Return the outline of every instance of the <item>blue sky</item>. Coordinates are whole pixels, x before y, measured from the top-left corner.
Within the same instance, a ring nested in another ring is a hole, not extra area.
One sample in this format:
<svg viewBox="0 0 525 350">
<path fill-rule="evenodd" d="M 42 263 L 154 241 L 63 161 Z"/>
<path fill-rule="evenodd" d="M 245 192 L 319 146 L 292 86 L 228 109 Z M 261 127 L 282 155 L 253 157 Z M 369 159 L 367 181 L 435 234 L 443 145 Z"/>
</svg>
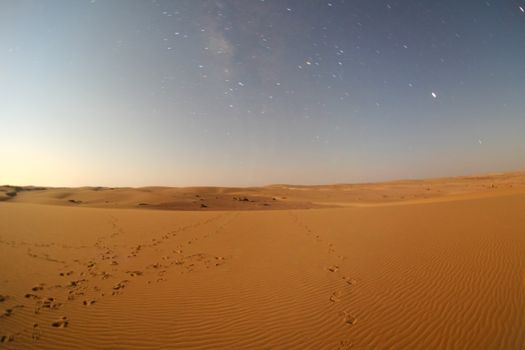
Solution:
<svg viewBox="0 0 525 350">
<path fill-rule="evenodd" d="M 194 1 L 10 1 L 0 1 L 0 122 L 2 126 L 0 183 L 66 186 L 220 185 L 241 186 L 280 183 L 312 184 L 428 177 L 511 170 L 525 168 L 525 3 L 518 1 L 272 1 L 268 0 Z"/>
</svg>

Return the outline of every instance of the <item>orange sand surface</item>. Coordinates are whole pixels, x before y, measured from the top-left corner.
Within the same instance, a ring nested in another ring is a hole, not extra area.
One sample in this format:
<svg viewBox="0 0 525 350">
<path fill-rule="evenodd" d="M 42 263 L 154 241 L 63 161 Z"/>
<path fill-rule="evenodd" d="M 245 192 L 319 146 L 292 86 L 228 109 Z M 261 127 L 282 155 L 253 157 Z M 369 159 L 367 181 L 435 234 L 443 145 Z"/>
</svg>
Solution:
<svg viewBox="0 0 525 350">
<path fill-rule="evenodd" d="M 525 349 L 525 172 L 482 176 L 353 185 L 312 186 L 279 185 L 257 188 L 77 188 L 0 187 L 0 348 L 13 349 Z"/>
</svg>

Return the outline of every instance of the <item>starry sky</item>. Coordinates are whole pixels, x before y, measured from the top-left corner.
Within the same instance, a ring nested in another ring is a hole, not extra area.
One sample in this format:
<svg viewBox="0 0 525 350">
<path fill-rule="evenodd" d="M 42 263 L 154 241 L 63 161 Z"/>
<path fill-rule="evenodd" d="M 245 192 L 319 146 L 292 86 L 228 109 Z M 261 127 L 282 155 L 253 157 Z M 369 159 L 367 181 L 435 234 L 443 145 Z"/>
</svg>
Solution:
<svg viewBox="0 0 525 350">
<path fill-rule="evenodd" d="M 370 0 L 175 0 L 171 1 L 99 0 L 0 0 L 0 182 L 23 185 L 72 186 L 95 185 L 118 186 L 168 185 L 173 186 L 208 185 L 246 186 L 278 183 L 311 184 L 341 183 L 455 175 L 525 169 L 525 1 L 419 0 L 388 1 Z"/>
</svg>

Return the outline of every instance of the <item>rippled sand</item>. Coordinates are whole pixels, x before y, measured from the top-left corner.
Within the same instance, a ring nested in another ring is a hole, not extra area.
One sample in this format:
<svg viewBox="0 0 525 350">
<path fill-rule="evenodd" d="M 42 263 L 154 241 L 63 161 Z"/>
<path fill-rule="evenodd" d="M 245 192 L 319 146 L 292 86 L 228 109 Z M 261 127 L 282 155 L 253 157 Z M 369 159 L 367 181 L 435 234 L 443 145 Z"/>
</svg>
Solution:
<svg viewBox="0 0 525 350">
<path fill-rule="evenodd" d="M 141 189 L 58 189 L 2 188 L 6 200 L 0 203 L 0 347 L 10 349 L 368 349 L 525 349 L 525 175 L 518 173 L 491 176 L 375 184 L 310 187 L 281 186 L 247 189 L 202 188 L 184 189 L 155 188 Z"/>
</svg>

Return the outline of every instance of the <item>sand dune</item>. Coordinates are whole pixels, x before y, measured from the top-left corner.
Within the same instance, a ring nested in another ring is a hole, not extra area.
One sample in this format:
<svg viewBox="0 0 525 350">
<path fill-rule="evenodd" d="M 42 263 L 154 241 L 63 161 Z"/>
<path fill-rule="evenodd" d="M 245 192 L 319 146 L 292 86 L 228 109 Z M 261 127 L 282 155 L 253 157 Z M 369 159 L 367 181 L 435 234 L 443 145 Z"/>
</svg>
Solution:
<svg viewBox="0 0 525 350">
<path fill-rule="evenodd" d="M 302 209 L 353 206 L 399 202 L 403 203 L 440 200 L 464 199 L 497 195 L 525 190 L 525 172 L 420 180 L 407 180 L 382 183 L 346 184 L 314 186 L 276 185 L 263 187 L 241 188 L 215 187 L 188 187 L 184 188 L 162 187 L 122 188 L 95 187 L 69 188 L 0 186 L 0 201 L 8 201 L 12 203 L 32 203 L 52 205 L 110 208 L 129 208 L 175 210 L 239 210 Z"/>
<path fill-rule="evenodd" d="M 0 347 L 11 349 L 96 349 L 525 349 L 525 173 L 486 176 L 356 185 L 313 186 L 274 186 L 244 189 L 227 188 L 55 189 L 2 187 L 0 210 Z"/>
</svg>

